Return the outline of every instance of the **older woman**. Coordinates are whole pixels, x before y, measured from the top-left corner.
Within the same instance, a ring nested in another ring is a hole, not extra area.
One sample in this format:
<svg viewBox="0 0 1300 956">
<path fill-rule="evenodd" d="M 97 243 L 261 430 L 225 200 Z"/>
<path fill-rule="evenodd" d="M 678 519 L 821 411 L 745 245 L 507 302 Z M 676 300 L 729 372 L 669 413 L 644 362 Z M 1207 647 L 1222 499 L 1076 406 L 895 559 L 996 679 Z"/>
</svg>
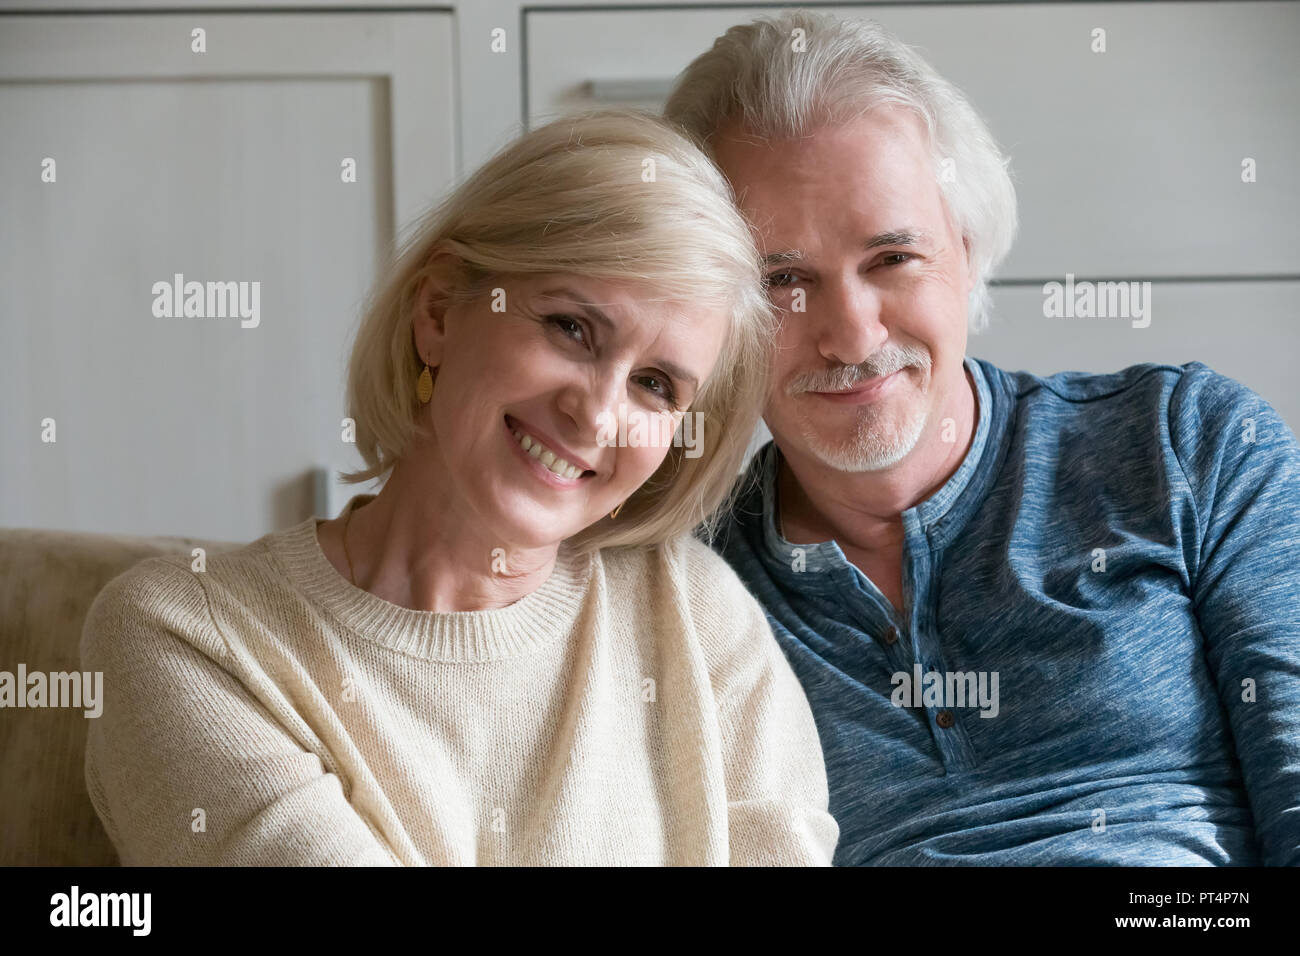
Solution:
<svg viewBox="0 0 1300 956">
<path fill-rule="evenodd" d="M 561 120 L 526 135 L 496 156 L 429 216 L 375 291 L 354 344 L 348 397 L 364 467 L 349 479 L 388 477 L 377 495 L 357 495 L 334 521 L 308 520 L 192 569 L 187 558 L 152 558 L 113 581 L 93 605 L 82 639 L 83 667 L 106 674 L 106 710 L 90 727 L 85 771 L 92 801 L 126 864 L 828 864 L 837 838 L 818 737 L 806 700 L 757 605 L 725 563 L 689 534 L 725 500 L 760 409 L 772 330 L 755 247 L 724 180 L 690 142 L 645 114 L 615 110 Z"/>
</svg>

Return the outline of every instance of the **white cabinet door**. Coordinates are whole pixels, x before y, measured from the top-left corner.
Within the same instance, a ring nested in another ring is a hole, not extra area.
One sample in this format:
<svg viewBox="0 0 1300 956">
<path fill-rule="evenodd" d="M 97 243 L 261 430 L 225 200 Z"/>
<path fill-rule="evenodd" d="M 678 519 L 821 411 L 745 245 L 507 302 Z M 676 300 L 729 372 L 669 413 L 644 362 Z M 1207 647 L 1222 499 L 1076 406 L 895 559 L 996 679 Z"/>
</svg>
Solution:
<svg viewBox="0 0 1300 956">
<path fill-rule="evenodd" d="M 312 513 L 314 466 L 360 464 L 341 436 L 345 359 L 363 297 L 394 234 L 451 185 L 455 174 L 452 17 L 447 13 L 329 14 L 193 14 L 9 16 L 0 28 L 0 192 L 5 228 L 0 235 L 0 525 L 249 539 Z M 237 317 L 155 316 L 155 283 L 172 283 L 178 273 L 188 282 L 233 284 L 258 296 L 258 321 Z M 204 31 L 206 53 L 192 50 L 195 29 Z M 42 441 L 46 419 L 54 421 L 56 442 Z M 356 182 L 344 181 L 347 162 L 355 162 Z M 51 160 L 56 181 L 42 181 Z"/>
</svg>

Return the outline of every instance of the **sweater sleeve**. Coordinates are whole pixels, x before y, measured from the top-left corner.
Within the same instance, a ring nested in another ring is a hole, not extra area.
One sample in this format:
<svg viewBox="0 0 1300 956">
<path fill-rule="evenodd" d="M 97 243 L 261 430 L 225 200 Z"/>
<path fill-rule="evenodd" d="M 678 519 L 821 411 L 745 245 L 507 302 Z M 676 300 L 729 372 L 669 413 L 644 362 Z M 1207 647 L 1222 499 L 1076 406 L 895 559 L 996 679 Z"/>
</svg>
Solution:
<svg viewBox="0 0 1300 956">
<path fill-rule="evenodd" d="M 1295 436 L 1268 402 L 1248 388 L 1198 363 L 1190 363 L 1171 397 L 1170 424 L 1173 447 L 1192 491 L 1197 552 L 1192 581 L 1193 606 L 1204 638 L 1207 659 L 1229 718 L 1264 865 L 1300 866 L 1300 604 L 1300 454 Z"/>
<path fill-rule="evenodd" d="M 804 865 L 830 866 L 840 828 L 829 812 L 829 794 L 823 754 L 813 715 L 802 687 L 773 636 L 763 610 L 724 559 L 693 538 L 683 542 L 687 557 L 687 578 L 692 614 L 708 665 L 717 707 L 728 804 L 729 857 L 732 866 Z"/>
<path fill-rule="evenodd" d="M 225 645 L 214 623 L 203 587 L 193 573 L 165 558 L 148 559 L 110 582 L 94 601 L 85 622 L 80 645 L 83 670 L 103 673 L 104 710 L 89 726 L 84 771 L 90 797 L 124 865 L 401 865 L 394 855 L 348 801 L 339 778 L 325 769 L 319 756 L 303 748 L 231 671 Z"/>
</svg>

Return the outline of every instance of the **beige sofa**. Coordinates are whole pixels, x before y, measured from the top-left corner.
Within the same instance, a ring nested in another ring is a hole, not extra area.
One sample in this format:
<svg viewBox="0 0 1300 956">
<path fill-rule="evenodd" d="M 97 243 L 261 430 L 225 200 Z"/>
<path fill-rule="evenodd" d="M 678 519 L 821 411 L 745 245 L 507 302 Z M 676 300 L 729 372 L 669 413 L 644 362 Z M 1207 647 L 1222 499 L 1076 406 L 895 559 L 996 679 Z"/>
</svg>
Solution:
<svg viewBox="0 0 1300 956">
<path fill-rule="evenodd" d="M 111 579 L 144 558 L 165 553 L 189 553 L 192 547 L 203 547 L 210 554 L 234 548 L 237 544 L 176 537 L 132 537 L 22 529 L 0 529 L 0 670 L 16 675 L 21 662 L 28 673 L 79 671 L 79 641 L 84 618 L 96 594 Z M 4 708 L 0 717 L 0 865 L 51 865 L 96 866 L 118 864 L 117 853 L 100 823 L 85 789 L 83 762 L 88 719 L 79 708 Z"/>
</svg>

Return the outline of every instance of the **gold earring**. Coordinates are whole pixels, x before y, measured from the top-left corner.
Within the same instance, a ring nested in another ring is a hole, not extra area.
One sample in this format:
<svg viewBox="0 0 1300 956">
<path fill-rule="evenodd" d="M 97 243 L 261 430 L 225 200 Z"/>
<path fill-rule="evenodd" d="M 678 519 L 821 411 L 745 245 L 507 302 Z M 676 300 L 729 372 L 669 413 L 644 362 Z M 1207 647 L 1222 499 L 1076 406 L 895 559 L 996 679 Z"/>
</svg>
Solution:
<svg viewBox="0 0 1300 956">
<path fill-rule="evenodd" d="M 610 514 L 610 519 L 615 519 L 623 506 L 626 502 L 621 502 Z"/>
<path fill-rule="evenodd" d="M 426 363 L 424 368 L 418 379 L 416 393 L 421 404 L 426 404 L 430 401 L 433 390 L 433 381 L 430 368 Z"/>
</svg>

